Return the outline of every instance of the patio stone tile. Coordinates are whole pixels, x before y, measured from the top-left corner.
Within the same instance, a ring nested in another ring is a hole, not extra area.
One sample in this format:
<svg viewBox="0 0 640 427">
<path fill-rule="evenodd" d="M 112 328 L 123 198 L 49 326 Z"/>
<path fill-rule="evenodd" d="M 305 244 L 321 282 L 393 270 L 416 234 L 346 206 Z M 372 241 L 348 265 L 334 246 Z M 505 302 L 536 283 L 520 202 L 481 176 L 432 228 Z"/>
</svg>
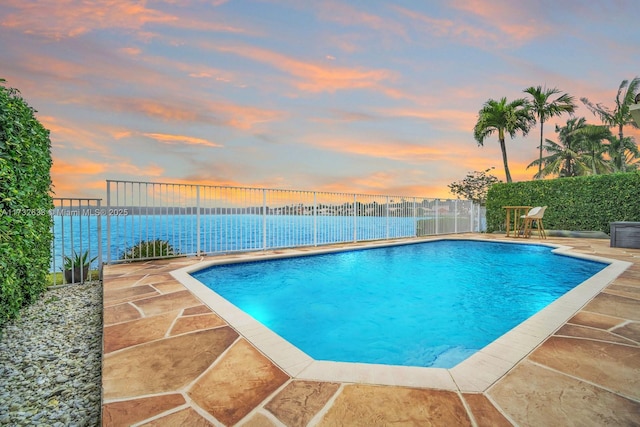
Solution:
<svg viewBox="0 0 640 427">
<path fill-rule="evenodd" d="M 211 313 L 212 311 L 205 305 L 200 305 L 193 307 L 185 308 L 182 314 L 184 316 L 196 315 L 200 314 Z"/>
<path fill-rule="evenodd" d="M 484 394 L 463 394 L 463 397 L 467 403 L 478 426 L 509 427 L 513 425 L 503 414 L 499 412 Z"/>
<path fill-rule="evenodd" d="M 613 284 L 608 287 L 603 291 L 607 293 L 635 299 L 640 300 L 640 287 L 629 286 L 625 285 L 617 284 Z"/>
<path fill-rule="evenodd" d="M 143 271 L 148 274 L 167 274 L 183 266 L 180 265 L 172 264 L 163 265 L 159 265 L 151 264 L 146 267 Z"/>
<path fill-rule="evenodd" d="M 112 426 L 121 426 L 134 424 L 162 413 L 168 410 L 184 405 L 187 402 L 181 394 L 169 394 L 109 403 L 103 406 L 102 423 L 103 427 Z"/>
<path fill-rule="evenodd" d="M 161 427 L 174 426 L 197 427 L 203 427 L 216 426 L 213 423 L 205 419 L 192 408 L 187 408 L 182 410 L 165 416 L 141 425 L 150 427 L 155 426 Z"/>
<path fill-rule="evenodd" d="M 117 323 L 129 321 L 141 318 L 143 316 L 135 307 L 129 303 L 123 303 L 118 305 L 110 306 L 105 306 L 103 309 L 103 320 L 104 326 L 115 324 Z"/>
<path fill-rule="evenodd" d="M 130 275 L 135 273 L 139 274 L 145 267 L 145 265 L 140 263 L 121 263 L 119 264 L 104 265 L 104 273 L 111 275 L 117 274 Z"/>
<path fill-rule="evenodd" d="M 598 313 L 594 313 L 585 311 L 580 311 L 568 321 L 568 323 L 592 327 L 607 330 L 611 328 L 621 324 L 625 322 L 625 320 L 620 318 L 603 315 Z"/>
<path fill-rule="evenodd" d="M 162 295 L 141 300 L 135 302 L 135 305 L 141 309 L 146 316 L 150 316 L 166 312 L 202 304 L 201 301 L 194 296 L 187 290 L 184 291 Z"/>
<path fill-rule="evenodd" d="M 241 339 L 228 350 L 223 357 L 192 386 L 188 394 L 198 405 L 226 425 L 232 425 L 238 422 L 290 378 L 282 371 L 245 340 Z"/>
<path fill-rule="evenodd" d="M 115 304 L 129 301 L 154 296 L 160 293 L 150 286 L 146 285 L 136 286 L 126 288 L 110 289 L 104 289 L 103 302 L 106 304 Z"/>
<path fill-rule="evenodd" d="M 103 332 L 104 353 L 106 354 L 118 350 L 147 342 L 153 341 L 164 337 L 179 313 L 179 310 L 161 315 L 149 317 L 104 327 Z"/>
<path fill-rule="evenodd" d="M 637 277 L 623 277 L 624 273 L 620 276 L 614 281 L 614 285 L 619 285 L 633 287 L 640 287 L 640 277 L 636 278 Z"/>
<path fill-rule="evenodd" d="M 632 322 L 625 325 L 615 329 L 612 332 L 623 336 L 639 344 L 640 344 L 640 322 Z"/>
<path fill-rule="evenodd" d="M 637 263 L 631 266 L 620 275 L 616 280 L 616 282 L 619 280 L 629 280 L 633 282 L 634 283 L 638 283 L 639 280 L 640 282 L 640 264 Z"/>
<path fill-rule="evenodd" d="M 638 310 L 638 301 L 636 300 L 616 295 L 602 293 L 598 295 L 583 308 L 583 310 L 595 312 L 611 316 L 640 321 L 640 310 Z"/>
<path fill-rule="evenodd" d="M 636 345 L 636 343 L 632 341 L 616 335 L 609 332 L 592 328 L 566 324 L 561 327 L 555 334 L 557 336 L 564 336 L 580 338 L 586 338 L 590 339 L 630 345 Z"/>
<path fill-rule="evenodd" d="M 289 384 L 274 397 L 265 407 L 288 427 L 305 427 L 313 417 L 320 411 L 339 388 L 341 384 L 335 383 L 304 381 L 294 381 Z"/>
<path fill-rule="evenodd" d="M 172 280 L 153 284 L 153 288 L 154 287 L 164 294 L 168 294 L 169 293 L 183 291 L 187 289 L 181 283 L 174 279 Z"/>
<path fill-rule="evenodd" d="M 178 318 L 172 328 L 169 335 L 173 336 L 197 330 L 201 330 L 214 328 L 227 325 L 225 321 L 215 314 L 211 313 L 201 315 Z"/>
<path fill-rule="evenodd" d="M 471 426 L 471 422 L 465 409 L 459 397 L 455 392 L 430 389 L 417 389 L 404 387 L 379 386 L 358 384 L 345 386 L 325 415 L 319 422 L 317 426 L 368 426 L 366 427 L 396 425 L 419 426 L 439 425 L 444 426 Z"/>
<path fill-rule="evenodd" d="M 139 285 L 146 284 L 151 285 L 168 281 L 174 280 L 173 276 L 171 274 L 167 273 L 161 273 L 159 274 L 149 274 L 145 277 L 140 280 L 137 284 Z"/>
<path fill-rule="evenodd" d="M 229 327 L 201 331 L 156 341 L 130 348 L 104 356 L 103 363 L 103 387 L 105 400 L 125 398 L 157 393 L 170 392 L 182 388 L 197 378 L 203 372 L 237 339 L 238 334 Z"/>
<path fill-rule="evenodd" d="M 107 279 L 103 277 L 103 281 L 105 289 L 114 290 L 112 289 L 126 288 L 130 287 L 137 283 L 141 279 L 147 275 L 142 275 L 120 276 L 121 277 Z"/>
<path fill-rule="evenodd" d="M 638 375 L 640 371 L 640 348 L 617 344 L 582 339 L 564 338 L 553 336 L 546 341 L 529 356 L 529 360 L 545 365 L 557 370 L 607 388 L 610 390 L 630 396 L 636 399 L 640 399 L 640 379 Z"/>
<path fill-rule="evenodd" d="M 241 427 L 277 427 L 275 423 L 274 423 L 266 416 L 259 413 L 255 413 L 251 418 L 244 422 L 238 425 Z"/>
<path fill-rule="evenodd" d="M 510 418 L 522 427 L 555 426 L 571 425 L 578 426 L 632 425 L 637 424 L 640 411 L 640 403 L 625 398 L 590 384 L 531 363 L 525 360 L 491 388 L 488 394 Z"/>
</svg>

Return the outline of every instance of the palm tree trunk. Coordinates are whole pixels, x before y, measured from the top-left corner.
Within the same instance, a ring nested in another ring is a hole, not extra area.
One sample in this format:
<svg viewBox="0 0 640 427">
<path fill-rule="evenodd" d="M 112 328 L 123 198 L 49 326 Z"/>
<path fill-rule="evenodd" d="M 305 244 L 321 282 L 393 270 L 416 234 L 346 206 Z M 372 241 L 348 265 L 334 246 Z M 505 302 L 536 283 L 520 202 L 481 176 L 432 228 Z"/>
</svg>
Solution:
<svg viewBox="0 0 640 427">
<path fill-rule="evenodd" d="M 502 138 L 499 138 L 500 146 L 502 154 L 503 161 L 505 172 L 506 179 L 507 183 L 511 183 L 512 181 L 508 165 L 507 157 L 505 140 L 504 137 L 500 137 Z"/>
<path fill-rule="evenodd" d="M 620 149 L 620 151 L 619 155 L 621 159 L 621 172 L 626 172 L 626 162 L 623 153 L 624 153 L 623 134 L 623 127 L 622 122 L 619 126 Z"/>
<path fill-rule="evenodd" d="M 540 119 L 540 130 L 541 128 L 540 134 L 539 155 L 539 164 L 538 179 L 541 179 L 542 158 L 543 150 L 543 128 L 544 120 Z"/>
</svg>

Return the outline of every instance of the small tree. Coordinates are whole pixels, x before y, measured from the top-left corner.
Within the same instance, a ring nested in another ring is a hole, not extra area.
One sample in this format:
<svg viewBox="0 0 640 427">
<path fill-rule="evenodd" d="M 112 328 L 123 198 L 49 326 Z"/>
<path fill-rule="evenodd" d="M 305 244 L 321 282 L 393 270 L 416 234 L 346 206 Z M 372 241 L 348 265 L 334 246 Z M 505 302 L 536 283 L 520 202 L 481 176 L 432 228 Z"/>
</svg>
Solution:
<svg viewBox="0 0 640 427">
<path fill-rule="evenodd" d="M 466 177 L 463 180 L 449 184 L 448 186 L 452 194 L 465 198 L 481 205 L 485 205 L 488 190 L 492 185 L 501 181 L 496 177 L 488 173 L 495 167 L 492 167 L 483 171 L 476 171 L 468 173 Z"/>
</svg>

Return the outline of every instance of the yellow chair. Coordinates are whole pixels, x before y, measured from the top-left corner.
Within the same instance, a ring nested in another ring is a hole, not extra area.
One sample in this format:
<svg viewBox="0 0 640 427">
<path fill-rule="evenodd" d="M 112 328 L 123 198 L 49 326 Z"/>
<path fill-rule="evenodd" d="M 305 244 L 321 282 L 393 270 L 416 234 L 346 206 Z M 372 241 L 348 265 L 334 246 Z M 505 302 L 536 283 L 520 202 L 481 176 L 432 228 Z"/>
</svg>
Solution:
<svg viewBox="0 0 640 427">
<path fill-rule="evenodd" d="M 526 215 L 525 215 L 523 219 L 523 237 L 529 238 L 531 235 L 534 223 L 535 223 L 538 232 L 539 238 L 543 239 L 547 238 L 543 223 L 543 217 L 547 206 L 540 207 L 534 208 Z M 537 211 L 533 210 L 537 209 Z"/>
</svg>

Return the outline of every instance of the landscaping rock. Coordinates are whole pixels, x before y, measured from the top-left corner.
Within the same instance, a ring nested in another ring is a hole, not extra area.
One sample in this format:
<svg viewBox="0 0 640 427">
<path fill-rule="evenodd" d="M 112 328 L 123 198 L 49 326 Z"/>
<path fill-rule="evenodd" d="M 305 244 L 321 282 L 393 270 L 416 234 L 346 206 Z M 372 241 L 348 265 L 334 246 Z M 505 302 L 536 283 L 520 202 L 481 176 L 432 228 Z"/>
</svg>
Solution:
<svg viewBox="0 0 640 427">
<path fill-rule="evenodd" d="M 0 424 L 15 426 L 42 425 L 63 426 L 100 426 L 101 382 L 102 299 L 101 283 L 94 282 L 81 285 L 71 285 L 46 291 L 36 303 L 22 310 L 19 318 L 5 325 L 0 334 Z"/>
</svg>

